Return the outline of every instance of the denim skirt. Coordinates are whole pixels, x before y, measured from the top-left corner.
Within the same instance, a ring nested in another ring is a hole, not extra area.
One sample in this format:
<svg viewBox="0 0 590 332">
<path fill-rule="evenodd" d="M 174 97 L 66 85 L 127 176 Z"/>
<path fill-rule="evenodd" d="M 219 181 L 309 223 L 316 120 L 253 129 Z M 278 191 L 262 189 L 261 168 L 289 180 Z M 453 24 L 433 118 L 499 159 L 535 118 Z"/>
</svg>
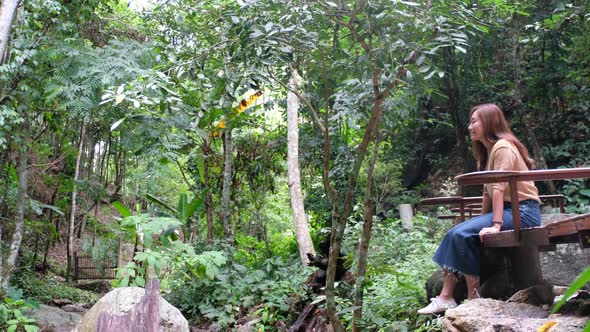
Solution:
<svg viewBox="0 0 590 332">
<path fill-rule="evenodd" d="M 480 272 L 480 264 L 481 242 L 479 238 L 479 233 L 481 229 L 492 226 L 492 213 L 490 212 L 473 218 L 455 226 L 447 232 L 435 254 L 433 260 L 445 270 L 453 273 L 457 275 L 464 274 L 468 275 L 479 276 Z M 534 200 L 528 200 L 520 202 L 521 228 L 540 226 L 541 215 L 538 203 Z M 512 211 L 509 203 L 505 202 L 503 212 L 503 222 L 501 230 L 509 230 L 514 228 L 513 224 Z"/>
</svg>

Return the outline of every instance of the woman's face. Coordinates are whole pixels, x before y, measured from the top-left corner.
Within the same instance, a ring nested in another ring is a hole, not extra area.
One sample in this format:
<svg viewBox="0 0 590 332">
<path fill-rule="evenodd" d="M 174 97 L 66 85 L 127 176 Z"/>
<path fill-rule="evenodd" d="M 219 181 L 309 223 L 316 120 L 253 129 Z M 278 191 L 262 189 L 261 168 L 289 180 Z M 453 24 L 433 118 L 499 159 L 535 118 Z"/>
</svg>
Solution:
<svg viewBox="0 0 590 332">
<path fill-rule="evenodd" d="M 468 128 L 469 133 L 471 141 L 479 141 L 483 143 L 484 138 L 483 134 L 484 132 L 483 125 L 480 118 L 479 113 L 479 111 L 475 110 L 472 114 Z"/>
</svg>

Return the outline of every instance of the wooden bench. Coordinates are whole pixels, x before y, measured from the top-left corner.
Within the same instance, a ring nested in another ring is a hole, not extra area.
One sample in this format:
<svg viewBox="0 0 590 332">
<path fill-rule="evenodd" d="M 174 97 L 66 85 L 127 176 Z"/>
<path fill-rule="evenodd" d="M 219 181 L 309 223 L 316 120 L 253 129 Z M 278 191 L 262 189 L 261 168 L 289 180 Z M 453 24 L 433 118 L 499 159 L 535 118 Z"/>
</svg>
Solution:
<svg viewBox="0 0 590 332">
<path fill-rule="evenodd" d="M 583 178 L 590 178 L 590 168 L 572 168 L 570 169 L 556 169 L 525 171 L 489 171 L 464 174 L 455 177 L 462 191 L 464 186 L 479 185 L 490 183 L 509 183 L 514 229 L 485 235 L 482 244 L 483 248 L 510 248 L 507 252 L 509 256 L 511 269 L 511 276 L 518 290 L 526 288 L 543 282 L 539 256 L 539 250 L 554 250 L 556 244 L 578 242 L 582 248 L 590 248 L 590 213 L 572 216 L 566 215 L 553 222 L 541 226 L 522 229 L 516 185 L 520 181 L 534 181 L 561 180 Z M 477 199 L 481 202 L 481 198 L 472 198 L 458 196 L 424 199 L 426 205 L 439 205 L 444 204 L 459 205 L 458 209 L 460 220 L 463 221 L 468 210 L 468 204 L 477 204 Z M 552 195 L 541 196 L 544 201 L 552 200 L 559 204 L 560 212 L 564 212 L 563 205 L 563 197 Z"/>
</svg>

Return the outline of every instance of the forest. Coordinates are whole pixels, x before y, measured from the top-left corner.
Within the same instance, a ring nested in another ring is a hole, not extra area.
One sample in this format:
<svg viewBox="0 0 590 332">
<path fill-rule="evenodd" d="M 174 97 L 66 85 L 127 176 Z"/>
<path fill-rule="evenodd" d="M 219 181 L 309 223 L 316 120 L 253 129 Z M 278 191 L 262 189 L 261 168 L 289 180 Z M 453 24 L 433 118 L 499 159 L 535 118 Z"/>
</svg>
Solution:
<svg viewBox="0 0 590 332">
<path fill-rule="evenodd" d="M 162 296 L 182 313 L 192 327 L 210 331 L 229 331 L 256 317 L 255 331 L 287 331 L 309 303 L 314 304 L 317 328 L 329 326 L 335 331 L 441 331 L 441 318 L 415 314 L 428 301 L 424 284 L 437 267 L 431 258 L 451 222 L 417 206 L 421 199 L 457 193 L 456 175 L 477 170 L 467 129 L 472 106 L 495 102 L 504 112 L 512 127 L 540 168 L 590 167 L 590 2 L 586 0 L 199 0 L 128 1 L 118 0 L 0 0 L 0 331 L 36 331 L 38 323 L 20 313 L 59 298 L 79 303 L 94 303 L 101 292 L 80 288 L 77 256 L 88 255 L 98 270 L 117 264 L 108 287 L 145 287 L 150 279 L 158 278 Z M 540 193 L 564 194 L 568 213 L 590 212 L 590 183 L 586 178 L 539 185 Z M 414 204 L 413 228 L 401 226 L 399 204 Z"/>
</svg>

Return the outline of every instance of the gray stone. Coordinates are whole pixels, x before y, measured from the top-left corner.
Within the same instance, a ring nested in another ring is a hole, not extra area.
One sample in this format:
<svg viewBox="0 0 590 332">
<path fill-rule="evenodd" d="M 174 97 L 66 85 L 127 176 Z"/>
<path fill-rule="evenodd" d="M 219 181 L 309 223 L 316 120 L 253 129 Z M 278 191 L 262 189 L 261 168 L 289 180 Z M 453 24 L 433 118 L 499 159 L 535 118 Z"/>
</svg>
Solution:
<svg viewBox="0 0 590 332">
<path fill-rule="evenodd" d="M 237 327 L 237 332 L 255 332 L 256 330 L 256 324 L 257 324 L 263 320 L 259 317 L 254 319 L 253 319 L 242 325 Z"/>
<path fill-rule="evenodd" d="M 544 304 L 552 305 L 554 299 L 553 286 L 547 283 L 545 284 L 537 285 L 521 290 L 517 292 L 508 299 L 508 302 L 513 302 L 524 303 L 536 306 L 540 306 Z"/>
<path fill-rule="evenodd" d="M 62 307 L 69 304 L 73 304 L 73 302 L 71 300 L 67 299 L 53 299 L 48 302 L 48 305 L 58 307 Z"/>
<path fill-rule="evenodd" d="M 38 325 L 45 331 L 70 331 L 79 323 L 82 318 L 81 314 L 73 312 L 66 312 L 58 307 L 45 305 L 40 305 L 40 310 L 31 310 L 26 313 L 26 316 L 35 319 Z"/>
<path fill-rule="evenodd" d="M 443 330 L 451 332 L 494 332 L 498 331 L 507 332 L 525 332 L 536 331 L 545 324 L 552 322 L 558 323 L 550 330 L 553 332 L 561 332 L 582 331 L 589 319 L 588 317 L 577 317 L 558 315 L 549 315 L 548 311 L 542 309 L 538 307 L 522 303 L 506 302 L 489 299 L 475 299 L 467 302 L 453 309 L 447 310 L 443 321 Z"/>
<path fill-rule="evenodd" d="M 559 314 L 564 314 L 578 316 L 583 316 L 590 317 L 590 293 L 584 290 L 581 290 L 576 292 L 562 305 L 558 311 Z"/>
<path fill-rule="evenodd" d="M 96 331 L 97 322 L 101 313 L 106 312 L 110 314 L 122 314 L 127 313 L 132 309 L 134 305 L 138 303 L 145 294 L 145 289 L 136 287 L 126 287 L 115 289 L 105 295 L 85 314 L 83 319 L 75 328 L 72 332 L 92 332 Z M 189 332 L 188 321 L 182 315 L 179 310 L 170 304 L 160 296 L 160 301 L 159 305 L 160 311 L 160 332 Z"/>
<path fill-rule="evenodd" d="M 88 310 L 83 307 L 79 305 L 69 304 L 61 307 L 61 309 L 67 312 L 76 312 L 84 314 L 84 313 Z"/>
</svg>

